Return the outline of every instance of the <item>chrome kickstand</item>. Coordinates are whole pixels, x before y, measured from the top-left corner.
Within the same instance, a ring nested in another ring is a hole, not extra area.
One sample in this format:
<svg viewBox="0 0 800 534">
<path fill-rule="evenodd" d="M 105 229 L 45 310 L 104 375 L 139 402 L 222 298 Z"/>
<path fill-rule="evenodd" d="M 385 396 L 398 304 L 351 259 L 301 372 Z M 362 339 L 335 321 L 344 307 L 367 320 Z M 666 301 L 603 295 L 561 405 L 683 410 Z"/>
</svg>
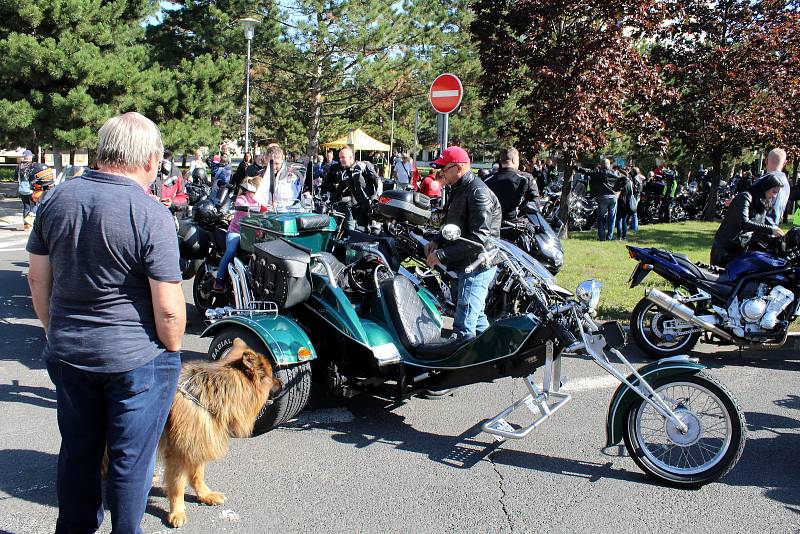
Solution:
<svg viewBox="0 0 800 534">
<path fill-rule="evenodd" d="M 533 374 L 527 376 L 524 380 L 530 394 L 517 401 L 481 426 L 483 431 L 494 435 L 496 440 L 501 441 L 508 439 L 522 439 L 563 406 L 571 399 L 571 395 L 559 391 L 562 384 L 561 373 L 561 360 L 553 361 L 553 343 L 548 340 L 546 348 L 546 357 L 543 380 L 541 389 L 536 385 Z M 516 427 L 505 421 L 508 416 L 524 406 L 536 417 L 528 426 Z"/>
</svg>

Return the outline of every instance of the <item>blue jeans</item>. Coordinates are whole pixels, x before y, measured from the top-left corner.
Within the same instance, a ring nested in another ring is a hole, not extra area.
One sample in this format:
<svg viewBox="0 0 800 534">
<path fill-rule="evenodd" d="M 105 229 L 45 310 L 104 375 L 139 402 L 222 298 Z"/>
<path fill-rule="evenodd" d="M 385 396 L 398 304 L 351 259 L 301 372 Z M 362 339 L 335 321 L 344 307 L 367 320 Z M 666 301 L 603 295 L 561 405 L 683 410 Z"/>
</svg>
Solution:
<svg viewBox="0 0 800 534">
<path fill-rule="evenodd" d="M 601 196 L 597 198 L 598 207 L 597 210 L 597 221 L 598 237 L 600 241 L 609 240 L 613 239 L 616 214 L 616 208 L 617 200 L 615 196 Z"/>
<path fill-rule="evenodd" d="M 624 214 L 618 211 L 616 217 L 616 228 L 617 234 L 619 239 L 625 239 L 627 236 L 629 214 Z"/>
<path fill-rule="evenodd" d="M 638 232 L 638 212 L 637 214 L 636 212 L 629 216 L 630 225 L 630 229 L 634 232 Z"/>
<path fill-rule="evenodd" d="M 55 530 L 57 534 L 95 532 L 103 521 L 103 501 L 101 491 L 101 461 L 106 447 L 110 456 L 106 484 L 106 499 L 111 515 L 113 531 L 126 534 L 141 532 L 140 525 L 146 506 L 154 469 L 156 448 L 172 404 L 180 368 L 180 352 L 163 352 L 149 363 L 127 372 L 107 373 L 85 371 L 60 361 L 48 361 L 47 366 L 49 375 L 56 387 L 58 424 L 62 438 L 57 471 L 57 490 L 59 514 Z"/>
<path fill-rule="evenodd" d="M 487 329 L 489 325 L 485 310 L 485 305 L 489 287 L 497 271 L 497 267 L 490 268 L 467 274 L 461 270 L 458 274 L 457 302 L 453 326 L 453 332 L 460 336 L 474 337 Z"/>
<path fill-rule="evenodd" d="M 227 267 L 232 259 L 233 259 L 238 249 L 240 241 L 240 233 L 228 232 L 226 236 L 226 250 L 220 262 L 219 268 L 216 277 L 217 280 L 221 282 L 225 280 L 227 272 Z"/>
</svg>

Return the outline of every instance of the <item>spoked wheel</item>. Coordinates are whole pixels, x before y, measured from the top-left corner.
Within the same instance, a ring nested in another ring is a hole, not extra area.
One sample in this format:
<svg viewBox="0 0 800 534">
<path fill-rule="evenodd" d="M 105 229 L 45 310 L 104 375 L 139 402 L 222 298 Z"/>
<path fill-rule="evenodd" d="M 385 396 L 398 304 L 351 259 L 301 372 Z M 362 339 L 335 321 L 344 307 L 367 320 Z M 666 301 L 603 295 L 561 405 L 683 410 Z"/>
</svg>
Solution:
<svg viewBox="0 0 800 534">
<path fill-rule="evenodd" d="M 666 402 L 688 429 L 684 432 L 669 420 L 657 412 L 653 406 L 640 398 L 627 412 L 624 433 L 624 441 L 634 461 L 647 473 L 670 485 L 685 487 L 697 487 L 720 479 L 734 467 L 743 452 L 746 437 L 745 418 L 739 406 L 724 386 L 704 372 L 689 376 L 669 377 L 654 381 L 651 386 Z"/>
<path fill-rule="evenodd" d="M 696 331 L 694 326 L 666 312 L 644 297 L 636 306 L 631 315 L 631 333 L 637 345 L 648 355 L 658 359 L 684 354 L 691 350 L 698 342 L 701 333 Z M 674 296 L 674 292 L 669 292 L 669 296 Z"/>
<path fill-rule="evenodd" d="M 311 367 L 309 362 L 293 365 L 289 367 L 273 368 L 273 376 L 281 382 L 282 390 L 272 401 L 261 408 L 254 425 L 254 434 L 264 433 L 296 416 L 306 405 L 310 396 L 311 386 Z M 260 338 L 251 331 L 243 328 L 232 327 L 223 329 L 214 338 L 209 348 L 209 356 L 215 360 L 223 358 L 230 350 L 236 337 L 240 338 L 253 350 L 270 357 L 270 352 Z"/>
</svg>

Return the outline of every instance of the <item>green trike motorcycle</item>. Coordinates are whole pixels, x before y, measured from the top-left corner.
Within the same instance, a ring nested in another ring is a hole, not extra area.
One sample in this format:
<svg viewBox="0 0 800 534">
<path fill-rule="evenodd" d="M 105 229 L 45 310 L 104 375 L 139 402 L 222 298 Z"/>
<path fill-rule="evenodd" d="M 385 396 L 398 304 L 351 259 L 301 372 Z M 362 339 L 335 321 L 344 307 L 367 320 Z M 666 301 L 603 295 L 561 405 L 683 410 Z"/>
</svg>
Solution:
<svg viewBox="0 0 800 534">
<path fill-rule="evenodd" d="M 743 413 L 727 389 L 708 374 L 703 365 L 686 357 L 669 358 L 635 369 L 618 350 L 624 343 L 624 332 L 615 321 L 599 325 L 592 319 L 601 294 L 599 281 L 582 282 L 574 295 L 561 287 L 530 256 L 506 243 L 493 242 L 467 270 L 500 264 L 513 275 L 506 284 L 528 296 L 522 313 L 497 320 L 488 330 L 468 341 L 441 337 L 443 319 L 432 295 L 402 272 L 393 272 L 381 253 L 368 243 L 353 244 L 337 257 L 330 253 L 336 224 L 325 215 L 293 213 L 247 217 L 242 224 L 242 245 L 252 252 L 247 266 L 237 257 L 228 268 L 236 306 L 207 310 L 210 325 L 202 335 L 213 338 L 208 352 L 213 359 L 223 357 L 237 336 L 271 358 L 283 387 L 283 394 L 262 409 L 255 430 L 261 433 L 296 416 L 305 407 L 312 387 L 325 387 L 346 397 L 379 389 L 399 399 L 509 377 L 522 379 L 529 393 L 481 426 L 499 440 L 523 438 L 572 398 L 563 389 L 561 370 L 563 356 L 587 356 L 622 383 L 610 399 L 606 422 L 608 447 L 623 441 L 634 460 L 645 472 L 668 484 L 692 488 L 717 480 L 731 470 L 741 456 L 746 436 Z M 531 413 L 525 425 L 512 424 L 506 419 L 517 410 Z M 441 230 L 445 240 L 462 239 L 458 227 L 449 224 Z M 611 364 L 613 358 L 625 367 L 624 374 Z M 541 383 L 534 380 L 534 372 L 544 369 Z"/>
</svg>

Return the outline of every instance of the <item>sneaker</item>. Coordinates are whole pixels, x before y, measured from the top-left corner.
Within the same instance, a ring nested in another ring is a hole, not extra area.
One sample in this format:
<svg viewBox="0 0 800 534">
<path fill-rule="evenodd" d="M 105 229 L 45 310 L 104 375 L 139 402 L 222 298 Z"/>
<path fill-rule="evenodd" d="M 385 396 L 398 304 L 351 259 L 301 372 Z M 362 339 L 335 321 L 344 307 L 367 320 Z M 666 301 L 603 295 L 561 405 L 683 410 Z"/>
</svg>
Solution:
<svg viewBox="0 0 800 534">
<path fill-rule="evenodd" d="M 225 285 L 224 281 L 222 281 L 215 279 L 212 287 L 212 291 L 215 293 L 224 293 L 225 291 Z"/>
</svg>

